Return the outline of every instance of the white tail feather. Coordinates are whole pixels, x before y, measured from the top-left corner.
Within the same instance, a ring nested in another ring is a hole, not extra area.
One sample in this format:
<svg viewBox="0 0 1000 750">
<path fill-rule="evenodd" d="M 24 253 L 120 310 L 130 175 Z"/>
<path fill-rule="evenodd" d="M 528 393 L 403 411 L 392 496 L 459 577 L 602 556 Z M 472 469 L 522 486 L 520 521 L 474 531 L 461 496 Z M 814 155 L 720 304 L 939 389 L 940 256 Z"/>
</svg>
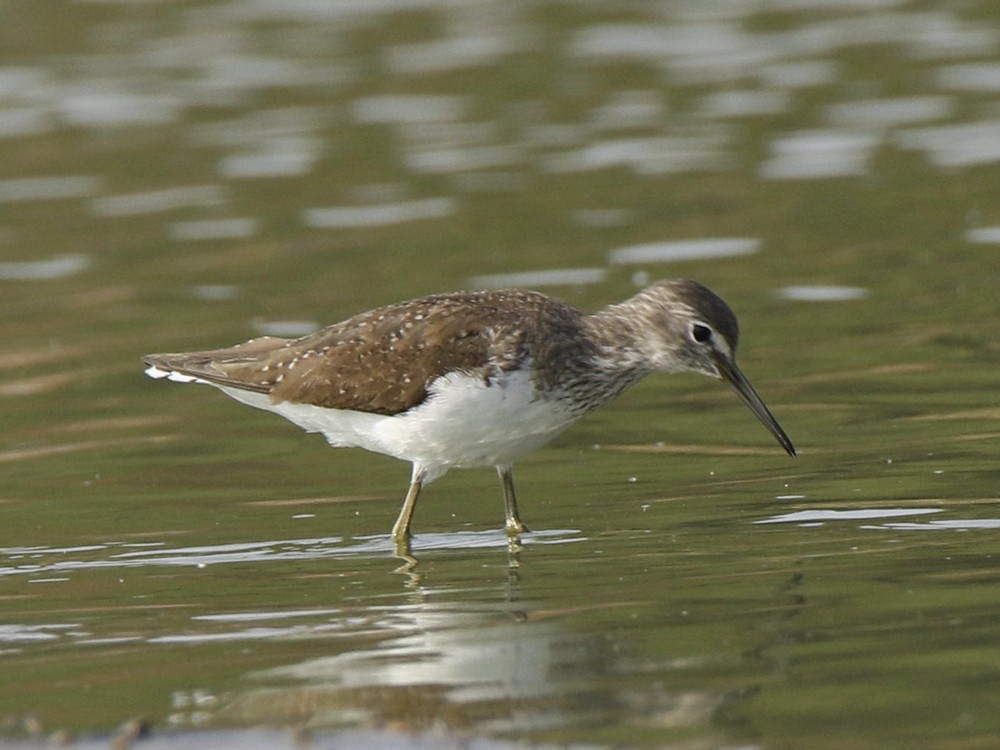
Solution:
<svg viewBox="0 0 1000 750">
<path fill-rule="evenodd" d="M 145 371 L 145 374 L 150 377 L 156 379 L 166 378 L 171 381 L 182 383 L 200 383 L 209 384 L 208 381 L 192 376 L 173 371 L 162 370 L 154 365 L 150 365 Z"/>
</svg>

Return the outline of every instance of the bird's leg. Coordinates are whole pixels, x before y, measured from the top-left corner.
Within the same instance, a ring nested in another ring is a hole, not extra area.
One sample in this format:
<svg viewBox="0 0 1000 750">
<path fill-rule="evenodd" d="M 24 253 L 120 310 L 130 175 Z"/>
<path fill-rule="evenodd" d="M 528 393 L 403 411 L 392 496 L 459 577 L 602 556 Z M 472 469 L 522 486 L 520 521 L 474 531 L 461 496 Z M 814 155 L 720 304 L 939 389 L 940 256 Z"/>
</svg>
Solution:
<svg viewBox="0 0 1000 750">
<path fill-rule="evenodd" d="M 498 473 L 501 479 L 503 486 L 506 519 L 505 526 L 508 535 L 514 535 L 529 532 L 528 527 L 521 521 L 518 511 L 513 481 L 511 465 L 501 465 L 496 467 Z"/>
<path fill-rule="evenodd" d="M 392 528 L 392 538 L 397 544 L 408 543 L 410 536 L 410 529 L 413 512 L 426 474 L 426 469 L 418 464 L 414 464 L 410 484 L 398 517 Z"/>
</svg>

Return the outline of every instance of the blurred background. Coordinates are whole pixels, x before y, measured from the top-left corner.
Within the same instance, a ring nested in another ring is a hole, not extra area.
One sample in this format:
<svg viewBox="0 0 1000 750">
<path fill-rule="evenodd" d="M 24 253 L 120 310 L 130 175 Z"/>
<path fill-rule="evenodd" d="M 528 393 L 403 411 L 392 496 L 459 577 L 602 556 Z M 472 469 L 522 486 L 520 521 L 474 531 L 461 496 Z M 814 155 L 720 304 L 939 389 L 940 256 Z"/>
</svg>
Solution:
<svg viewBox="0 0 1000 750">
<path fill-rule="evenodd" d="M 250 726 L 371 729 L 570 743 L 716 748 L 992 747 L 998 732 L 997 544 L 1000 185 L 1000 6 L 988 0 L 671 0 L 634 2 L 451 0 L 0 0 L 0 674 L 0 739 L 55 732 L 108 734 L 129 718 L 191 732 Z M 234 404 L 216 392 L 144 379 L 141 354 L 225 346 L 262 334 L 296 336 L 380 304 L 455 289 L 519 286 L 543 290 L 589 310 L 627 297 L 650 279 L 693 277 L 725 296 L 742 320 L 742 366 L 802 452 L 789 460 L 732 394 L 704 377 L 653 378 L 518 465 L 522 512 L 532 530 L 520 551 L 505 548 L 499 487 L 491 471 L 454 472 L 427 489 L 416 517 L 415 562 L 395 559 L 387 536 L 409 473 L 403 464 L 357 451 L 333 451 L 280 420 Z"/>
</svg>

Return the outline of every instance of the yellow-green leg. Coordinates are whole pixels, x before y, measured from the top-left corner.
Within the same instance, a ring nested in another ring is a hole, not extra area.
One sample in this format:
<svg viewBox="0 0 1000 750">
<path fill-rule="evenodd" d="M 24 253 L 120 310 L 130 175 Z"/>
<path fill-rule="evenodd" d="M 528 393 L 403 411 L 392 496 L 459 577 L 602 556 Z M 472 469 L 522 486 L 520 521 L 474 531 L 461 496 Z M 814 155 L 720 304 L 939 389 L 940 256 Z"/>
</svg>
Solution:
<svg viewBox="0 0 1000 750">
<path fill-rule="evenodd" d="M 411 534 L 410 530 L 413 513 L 427 471 L 421 466 L 414 464 L 410 484 L 398 517 L 392 528 L 392 538 L 398 544 L 408 542 Z"/>
<path fill-rule="evenodd" d="M 505 527 L 508 534 L 513 535 L 529 532 L 528 527 L 520 520 L 513 481 L 511 465 L 501 465 L 496 467 L 498 473 L 502 481 L 505 506 Z"/>
</svg>

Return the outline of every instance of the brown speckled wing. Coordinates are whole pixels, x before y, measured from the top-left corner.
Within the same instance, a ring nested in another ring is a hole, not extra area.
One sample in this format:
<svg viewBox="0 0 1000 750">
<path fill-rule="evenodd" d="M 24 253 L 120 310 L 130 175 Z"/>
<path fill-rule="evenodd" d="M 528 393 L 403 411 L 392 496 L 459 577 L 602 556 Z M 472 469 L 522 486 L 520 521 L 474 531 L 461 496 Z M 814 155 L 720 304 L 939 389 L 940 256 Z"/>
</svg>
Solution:
<svg viewBox="0 0 1000 750">
<path fill-rule="evenodd" d="M 290 357 L 281 366 L 284 376 L 276 375 L 271 394 L 275 399 L 341 409 L 349 409 L 382 414 L 399 413 L 422 403 L 433 380 L 450 371 L 457 370 L 487 379 L 501 368 L 506 357 L 514 366 L 519 359 L 520 334 L 514 325 L 498 316 L 496 309 L 458 296 L 450 295 L 391 306 L 362 314 L 292 343 L 286 350 Z"/>
<path fill-rule="evenodd" d="M 274 356 L 290 343 L 288 339 L 272 337 L 262 337 L 228 348 L 195 352 L 150 354 L 143 357 L 144 363 L 166 372 L 175 372 L 207 381 L 219 385 L 229 386 L 260 393 L 269 393 L 270 385 L 262 380 L 245 379 L 241 377 L 244 371 L 251 372 L 262 362 Z"/>
<path fill-rule="evenodd" d="M 483 292 L 441 295 L 379 308 L 295 340 L 260 338 L 228 349 L 173 355 L 149 355 L 146 363 L 203 379 L 219 385 L 270 394 L 274 400 L 391 415 L 405 411 L 423 402 L 433 381 L 445 373 L 458 370 L 487 380 L 495 374 L 517 367 L 529 353 L 531 335 L 548 308 L 554 307 L 563 314 L 563 305 L 542 295 L 519 292 Z"/>
</svg>

